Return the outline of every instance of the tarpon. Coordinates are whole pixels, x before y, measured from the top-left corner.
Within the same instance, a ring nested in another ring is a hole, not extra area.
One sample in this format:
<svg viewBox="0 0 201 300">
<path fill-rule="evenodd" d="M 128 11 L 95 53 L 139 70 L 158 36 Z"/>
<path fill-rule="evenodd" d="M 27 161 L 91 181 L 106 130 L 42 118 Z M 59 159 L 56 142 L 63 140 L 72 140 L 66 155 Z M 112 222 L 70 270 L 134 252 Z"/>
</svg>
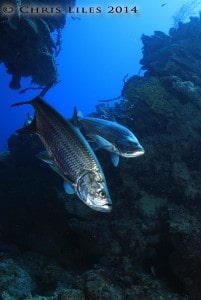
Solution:
<svg viewBox="0 0 201 300">
<path fill-rule="evenodd" d="M 16 131 L 18 133 L 37 134 L 47 150 L 48 156 L 40 157 L 50 165 L 50 167 L 63 177 L 65 181 L 65 188 L 67 192 L 71 193 L 72 189 L 82 201 L 91 208 L 98 211 L 105 212 L 111 211 L 112 205 L 105 178 L 101 167 L 92 149 L 77 127 L 60 115 L 57 111 L 44 101 L 42 97 L 39 96 L 30 101 L 13 104 L 12 106 L 16 106 L 25 104 L 29 104 L 33 106 L 35 110 L 35 114 L 32 122 L 28 126 Z"/>
<path fill-rule="evenodd" d="M 90 117 L 83 117 L 80 112 L 78 115 L 79 122 L 83 130 L 84 135 L 86 135 L 90 141 L 97 144 L 98 148 L 102 148 L 106 150 L 111 152 L 111 158 L 114 166 L 117 166 L 119 161 L 119 156 L 128 157 L 126 158 L 136 157 L 141 155 L 145 152 L 142 146 L 136 137 L 129 129 L 115 121 L 111 121 L 103 119 Z"/>
</svg>

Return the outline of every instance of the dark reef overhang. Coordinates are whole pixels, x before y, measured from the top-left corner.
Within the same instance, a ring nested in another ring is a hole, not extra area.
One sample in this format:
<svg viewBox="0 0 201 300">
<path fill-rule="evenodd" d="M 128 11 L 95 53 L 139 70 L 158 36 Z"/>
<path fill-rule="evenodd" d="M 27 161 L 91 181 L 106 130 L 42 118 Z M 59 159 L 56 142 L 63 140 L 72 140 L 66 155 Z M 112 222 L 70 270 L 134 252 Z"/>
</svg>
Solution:
<svg viewBox="0 0 201 300">
<path fill-rule="evenodd" d="M 66 8 L 70 6 L 74 7 L 75 3 L 75 0 L 45 0 L 41 1 L 19 0 L 8 0 L 0 5 L 0 35 L 1 39 L 0 48 L 0 63 L 4 63 L 8 73 L 12 75 L 12 77 L 9 87 L 15 89 L 20 89 L 20 78 L 29 76 L 32 78 L 32 82 L 42 86 L 47 85 L 48 83 L 57 81 L 57 67 L 55 62 L 55 58 L 59 53 L 61 49 L 61 32 L 66 23 Z M 53 38 L 53 31 L 55 37 Z"/>
</svg>

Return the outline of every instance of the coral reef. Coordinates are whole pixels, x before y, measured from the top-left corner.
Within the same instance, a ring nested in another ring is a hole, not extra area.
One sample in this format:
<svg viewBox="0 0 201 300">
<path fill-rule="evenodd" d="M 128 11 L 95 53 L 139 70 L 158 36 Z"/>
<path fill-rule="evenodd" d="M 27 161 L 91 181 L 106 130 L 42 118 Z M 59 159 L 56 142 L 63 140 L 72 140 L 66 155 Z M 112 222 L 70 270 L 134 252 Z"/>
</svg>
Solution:
<svg viewBox="0 0 201 300">
<path fill-rule="evenodd" d="M 193 81 L 196 85 L 196 83 L 200 84 L 201 66 L 201 57 L 200 53 L 201 49 L 200 41 L 199 37 L 201 32 L 200 25 L 201 19 L 201 15 L 198 17 L 190 17 L 191 21 L 187 23 L 179 23 L 178 28 L 172 27 L 169 31 L 169 35 L 163 34 L 165 33 L 159 31 L 155 31 L 153 36 L 150 37 L 145 35 L 142 36 L 143 48 L 143 58 L 141 59 L 142 69 L 146 70 L 146 75 L 163 76 L 170 76 L 172 75 L 180 77 L 182 80 Z"/>
<path fill-rule="evenodd" d="M 174 27 L 178 28 L 179 23 L 187 21 L 187 17 L 188 19 L 190 15 L 191 16 L 195 14 L 195 12 L 199 6 L 200 6 L 201 2 L 200 0 L 191 0 L 186 2 L 185 2 L 175 14 L 173 17 L 174 25 Z"/>
<path fill-rule="evenodd" d="M 20 7 L 25 7 L 29 11 L 32 6 L 35 10 L 37 3 L 39 8 L 42 6 L 36 1 L 30 1 L 24 0 L 20 1 L 14 0 L 8 0 L 5 4 L 1 4 L 0 11 L 0 33 L 1 37 L 0 52 L 0 62 L 5 64 L 8 73 L 12 75 L 12 77 L 9 87 L 15 89 L 20 89 L 20 78 L 23 77 L 32 76 L 32 82 L 42 86 L 57 81 L 57 69 L 55 59 L 59 52 L 61 47 L 61 31 L 65 24 L 65 7 L 68 5 L 74 6 L 75 2 L 74 0 L 70 0 L 66 1 L 62 0 L 58 1 L 53 0 L 49 1 L 43 1 L 43 6 L 54 7 L 59 6 L 62 12 L 54 15 L 54 17 L 48 16 L 44 14 L 40 14 L 36 17 L 30 13 L 28 14 L 20 12 Z M 14 8 L 16 9 L 16 13 L 10 14 L 4 13 L 4 6 Z M 57 34 L 56 41 L 52 35 L 53 32 Z"/>
<path fill-rule="evenodd" d="M 144 39 L 144 57 L 142 61 L 147 71 L 145 77 L 133 76 L 126 81 L 122 90 L 122 100 L 112 107 L 102 105 L 94 115 L 98 115 L 114 113 L 119 121 L 133 130 L 145 149 L 145 156 L 132 159 L 121 159 L 118 169 L 114 171 L 107 152 L 100 150 L 96 153 L 104 170 L 113 202 L 113 211 L 109 214 L 104 214 L 90 210 L 73 195 L 66 195 L 63 190 L 62 179 L 45 164 L 38 160 L 35 156 L 43 147 L 36 136 L 12 135 L 8 141 L 9 152 L 0 155 L 0 197 L 1 201 L 0 220 L 0 297 L 4 300 L 50 300 L 83 299 L 119 300 L 147 299 L 196 300 L 201 298 L 201 257 L 200 253 L 201 241 L 201 162 L 200 158 L 201 144 L 200 136 L 201 131 L 199 95 L 201 86 L 199 68 L 194 69 L 190 62 L 199 67 L 201 60 L 199 53 L 190 50 L 196 44 L 199 50 L 200 19 L 196 18 L 184 25 L 180 25 L 173 35 L 167 36 L 161 33 Z M 182 55 L 173 51 L 176 42 L 183 44 Z M 187 29 L 194 30 L 190 36 Z M 152 60 L 148 57 L 148 53 L 152 53 Z M 172 55 L 178 58 L 172 61 Z M 184 58 L 184 63 L 177 63 Z M 170 61 L 174 67 L 169 67 Z M 26 280 L 26 286 L 21 287 Z"/>
<path fill-rule="evenodd" d="M 17 265 L 16 262 L 11 259 L 6 259 L 8 260 L 2 260 L 0 264 L 0 290 L 2 295 L 3 293 L 4 297 L 2 298 L 5 298 L 5 293 L 9 294 L 9 295 L 15 299 L 20 298 L 24 296 L 29 293 L 32 289 L 32 282 L 31 278 L 27 273 L 27 272 Z"/>
</svg>

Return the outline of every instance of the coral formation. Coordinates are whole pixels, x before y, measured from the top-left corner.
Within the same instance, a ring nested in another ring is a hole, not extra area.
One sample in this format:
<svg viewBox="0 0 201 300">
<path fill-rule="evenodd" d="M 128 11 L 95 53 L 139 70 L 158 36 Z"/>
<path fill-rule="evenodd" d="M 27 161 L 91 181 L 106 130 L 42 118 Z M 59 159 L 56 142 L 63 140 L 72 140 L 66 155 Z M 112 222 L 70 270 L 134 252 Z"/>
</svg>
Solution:
<svg viewBox="0 0 201 300">
<path fill-rule="evenodd" d="M 169 31 L 169 35 L 163 34 L 165 33 L 159 31 L 155 31 L 153 36 L 150 37 L 145 35 L 142 36 L 143 48 L 143 58 L 141 59 L 142 69 L 146 70 L 146 75 L 165 76 L 177 76 L 184 80 L 193 81 L 196 85 L 196 83 L 200 83 L 201 67 L 201 58 L 200 54 L 201 48 L 199 36 L 200 36 L 201 31 L 200 27 L 201 15 L 198 17 L 190 17 L 191 21 L 187 23 L 179 23 L 178 29 L 173 27 Z"/>
<path fill-rule="evenodd" d="M 195 14 L 195 12 L 201 3 L 201 1 L 199 0 L 192 0 L 185 2 L 175 14 L 173 17 L 174 25 L 174 27 L 178 28 L 179 23 L 184 22 L 186 22 L 188 17 Z"/>
<path fill-rule="evenodd" d="M 36 1 L 28 1 L 24 0 L 20 1 L 14 0 L 10 0 L 5 3 L 6 6 L 16 8 L 16 14 L 4 14 L 4 5 L 2 4 L 0 8 L 0 33 L 1 37 L 0 52 L 0 62 L 5 64 L 8 73 L 12 75 L 12 78 L 10 84 L 10 88 L 16 89 L 20 89 L 20 81 L 21 77 L 32 76 L 32 82 L 42 86 L 57 81 L 57 70 L 55 58 L 58 54 L 61 47 L 61 31 L 65 24 L 65 7 L 68 5 L 74 6 L 75 2 L 74 0 L 70 0 L 66 1 L 62 0 L 58 1 L 53 0 L 49 1 L 43 1 L 43 6 L 54 7 L 59 6 L 62 12 L 54 15 L 54 17 L 48 16 L 44 14 L 35 17 L 31 14 L 20 13 L 20 7 L 31 7 L 42 6 Z M 53 39 L 52 34 L 54 31 L 57 35 L 56 41 Z"/>
</svg>

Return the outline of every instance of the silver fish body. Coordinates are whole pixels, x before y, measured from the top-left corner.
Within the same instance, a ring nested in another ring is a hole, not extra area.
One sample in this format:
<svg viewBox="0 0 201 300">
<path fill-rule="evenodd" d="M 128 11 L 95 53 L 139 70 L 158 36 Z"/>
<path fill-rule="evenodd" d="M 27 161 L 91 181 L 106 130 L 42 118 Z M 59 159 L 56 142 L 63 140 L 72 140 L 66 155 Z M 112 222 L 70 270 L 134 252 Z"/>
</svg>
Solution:
<svg viewBox="0 0 201 300">
<path fill-rule="evenodd" d="M 69 183 L 70 183 L 78 197 L 87 205 L 93 209 L 98 211 L 107 212 L 111 211 L 112 205 L 105 178 L 100 165 L 92 149 L 81 133 L 79 129 L 73 125 L 67 120 L 62 117 L 56 110 L 49 105 L 40 97 L 37 97 L 28 102 L 16 103 L 11 106 L 15 106 L 25 104 L 30 104 L 34 107 L 35 111 L 34 119 L 30 125 L 24 128 L 17 130 L 18 133 L 34 133 L 38 135 L 45 147 L 52 162 L 51 163 L 52 168 L 64 178 Z"/>
<path fill-rule="evenodd" d="M 103 119 L 98 118 L 86 117 L 80 117 L 79 120 L 80 123 L 83 128 L 84 132 L 87 136 L 101 145 L 102 139 L 103 139 L 104 148 L 109 151 L 117 154 L 124 157 L 136 157 L 140 155 L 144 154 L 144 150 L 135 135 L 127 128 L 119 123 Z M 106 142 L 104 144 L 104 139 Z"/>
</svg>

